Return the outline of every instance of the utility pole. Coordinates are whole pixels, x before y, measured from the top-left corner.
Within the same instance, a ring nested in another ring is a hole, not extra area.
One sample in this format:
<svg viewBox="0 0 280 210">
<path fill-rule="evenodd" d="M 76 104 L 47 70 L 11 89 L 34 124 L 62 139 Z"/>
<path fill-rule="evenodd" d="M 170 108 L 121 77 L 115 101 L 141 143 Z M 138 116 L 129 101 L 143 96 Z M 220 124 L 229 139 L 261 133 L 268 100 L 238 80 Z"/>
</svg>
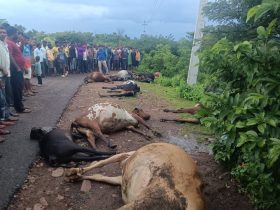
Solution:
<svg viewBox="0 0 280 210">
<path fill-rule="evenodd" d="M 145 20 L 142 25 L 143 25 L 144 29 L 143 34 L 146 34 L 146 27 L 148 24 Z"/>
<path fill-rule="evenodd" d="M 198 17 L 197 17 L 195 33 L 194 32 L 193 46 L 192 46 L 190 62 L 189 67 L 187 81 L 188 84 L 196 84 L 197 80 L 199 60 L 198 56 L 196 54 L 199 48 L 200 48 L 200 44 L 197 41 L 201 40 L 202 36 L 203 36 L 202 31 L 202 30 L 204 27 L 205 26 L 203 13 L 203 9 L 207 2 L 207 0 L 200 0 Z"/>
</svg>

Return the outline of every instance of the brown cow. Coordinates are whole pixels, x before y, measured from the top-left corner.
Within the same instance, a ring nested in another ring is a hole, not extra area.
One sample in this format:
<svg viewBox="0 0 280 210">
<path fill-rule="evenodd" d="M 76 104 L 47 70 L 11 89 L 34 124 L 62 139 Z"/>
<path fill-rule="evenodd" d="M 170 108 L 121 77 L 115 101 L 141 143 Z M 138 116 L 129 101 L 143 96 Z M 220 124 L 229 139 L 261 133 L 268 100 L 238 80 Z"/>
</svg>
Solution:
<svg viewBox="0 0 280 210">
<path fill-rule="evenodd" d="M 144 136 L 145 138 L 149 139 L 152 137 L 148 135 L 135 128 L 138 124 L 142 124 L 148 129 L 152 131 L 154 135 L 160 136 L 160 134 L 152 129 L 145 121 L 149 119 L 150 115 L 145 113 L 141 108 L 135 108 L 130 115 L 129 113 L 118 105 L 107 103 L 100 103 L 92 106 L 88 109 L 88 113 L 78 118 L 72 123 L 71 128 L 71 133 L 75 135 L 79 133 L 86 135 L 87 139 L 93 148 L 96 148 L 95 138 L 99 138 L 107 143 L 109 147 L 113 148 L 117 145 L 111 145 L 110 141 L 102 133 L 111 133 L 125 129 L 128 129 L 137 133 Z"/>
<path fill-rule="evenodd" d="M 85 83 L 88 84 L 86 83 L 99 82 L 112 82 L 112 80 L 107 76 L 106 76 L 103 74 L 99 72 L 94 72 L 90 74 L 84 79 L 84 83 Z"/>
<path fill-rule="evenodd" d="M 196 165 L 192 158 L 183 150 L 175 145 L 164 143 L 153 143 L 145 146 L 135 151 L 115 155 L 105 160 L 94 162 L 89 166 L 84 168 L 73 168 L 65 171 L 65 181 L 87 180 L 91 180 L 108 183 L 114 185 L 121 185 L 122 197 L 125 204 L 118 210 L 132 210 L 136 209 L 147 210 L 151 209 L 168 210 L 204 210 L 204 203 L 202 193 L 202 182 L 198 174 Z M 84 173 L 94 168 L 98 168 L 114 162 L 121 162 L 122 175 L 115 177 L 108 177 L 101 174 L 95 174 L 91 176 L 83 176 Z"/>
<path fill-rule="evenodd" d="M 201 104 L 196 104 L 194 107 L 190 108 L 181 108 L 176 110 L 166 109 L 162 110 L 165 112 L 180 113 L 188 113 L 193 115 L 197 113 L 197 111 L 201 108 Z M 159 120 L 162 122 L 171 121 L 182 123 L 188 123 L 199 124 L 200 122 L 199 120 L 195 118 L 181 119 L 167 119 L 163 118 Z"/>
</svg>

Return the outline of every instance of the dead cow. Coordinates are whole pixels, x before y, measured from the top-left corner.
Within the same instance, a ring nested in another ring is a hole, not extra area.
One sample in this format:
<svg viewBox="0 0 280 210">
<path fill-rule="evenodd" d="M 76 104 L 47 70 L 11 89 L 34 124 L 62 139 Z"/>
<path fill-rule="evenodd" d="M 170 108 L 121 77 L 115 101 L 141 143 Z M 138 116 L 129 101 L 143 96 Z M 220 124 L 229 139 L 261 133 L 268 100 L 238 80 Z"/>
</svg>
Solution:
<svg viewBox="0 0 280 210">
<path fill-rule="evenodd" d="M 165 112 L 180 113 L 188 113 L 192 115 L 196 114 L 197 112 L 201 107 L 201 105 L 200 104 L 196 104 L 194 107 L 190 108 L 181 108 L 176 110 L 166 109 L 162 110 Z M 181 119 L 167 119 L 163 118 L 159 120 L 162 122 L 171 121 L 182 123 L 188 123 L 199 124 L 200 122 L 199 120 L 195 118 Z"/>
<path fill-rule="evenodd" d="M 140 87 L 134 81 L 130 80 L 126 82 L 125 81 L 122 85 L 118 85 L 114 87 L 101 87 L 104 89 L 109 89 L 108 93 L 111 93 L 109 94 L 99 94 L 100 97 L 126 97 L 135 96 L 139 91 L 140 93 Z"/>
<path fill-rule="evenodd" d="M 134 77 L 135 80 L 138 81 L 143 82 L 150 83 L 154 81 L 155 77 L 153 73 L 138 73 L 140 74 L 135 74 Z"/>
<path fill-rule="evenodd" d="M 154 135 L 161 135 L 154 130 L 144 121 L 149 119 L 150 115 L 145 113 L 141 108 L 135 108 L 130 115 L 129 113 L 118 105 L 107 103 L 100 103 L 94 105 L 89 108 L 86 114 L 78 118 L 72 123 L 71 128 L 71 133 L 74 134 L 79 133 L 84 134 L 89 142 L 93 148 L 96 148 L 95 139 L 98 138 L 106 142 L 108 146 L 112 148 L 116 147 L 116 145 L 111 145 L 110 141 L 106 138 L 103 134 L 111 133 L 125 129 L 128 129 L 144 136 L 147 138 L 152 138 L 146 134 L 135 128 L 140 123 L 153 132 Z"/>
<path fill-rule="evenodd" d="M 109 77 L 104 75 L 103 73 L 98 72 L 94 72 L 90 74 L 84 79 L 84 83 L 86 84 L 88 83 L 99 82 L 112 82 L 112 81 Z"/>
<path fill-rule="evenodd" d="M 131 80 L 133 76 L 131 72 L 126 70 L 121 70 L 116 73 L 118 74 L 112 75 L 109 76 L 112 81 L 124 81 Z"/>
<path fill-rule="evenodd" d="M 114 185 L 121 185 L 122 197 L 125 204 L 118 210 L 148 209 L 169 210 L 204 210 L 204 203 L 202 195 L 202 182 L 198 174 L 196 165 L 192 158 L 183 150 L 175 145 L 164 143 L 153 143 L 145 146 L 135 151 L 115 155 L 105 160 L 94 162 L 89 166 L 84 168 L 74 168 L 66 170 L 65 177 L 65 181 L 87 180 L 91 180 L 108 183 Z M 91 176 L 82 175 L 93 168 L 99 168 L 111 163 L 121 162 L 122 175 L 115 177 L 109 177 L 99 174 L 95 174 Z"/>
<path fill-rule="evenodd" d="M 72 142 L 71 138 L 66 135 L 64 131 L 58 128 L 44 127 L 33 127 L 30 134 L 30 138 L 33 139 L 39 140 L 39 145 L 41 156 L 46 159 L 49 164 L 52 165 L 63 163 L 68 163 L 71 161 L 88 161 L 99 160 L 104 159 L 109 157 L 116 152 L 100 152 L 95 150 L 95 149 L 83 147 Z"/>
</svg>

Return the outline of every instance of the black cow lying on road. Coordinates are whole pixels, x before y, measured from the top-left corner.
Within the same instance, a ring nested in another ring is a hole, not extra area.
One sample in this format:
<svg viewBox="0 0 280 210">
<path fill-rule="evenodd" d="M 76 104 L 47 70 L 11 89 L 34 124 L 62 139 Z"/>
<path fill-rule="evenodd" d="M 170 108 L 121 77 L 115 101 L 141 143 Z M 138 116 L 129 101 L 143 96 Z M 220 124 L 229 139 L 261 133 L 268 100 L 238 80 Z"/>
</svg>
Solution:
<svg viewBox="0 0 280 210">
<path fill-rule="evenodd" d="M 97 151 L 93 148 L 89 148 L 83 147 L 74 143 L 69 137 L 67 137 L 64 131 L 58 128 L 44 127 L 33 127 L 30 134 L 30 138 L 33 139 L 39 140 L 39 145 L 41 156 L 47 160 L 50 165 L 54 165 L 62 163 L 68 163 L 72 161 L 87 161 L 100 160 L 105 159 L 109 157 L 116 152 L 101 152 Z"/>
<path fill-rule="evenodd" d="M 100 97 L 123 97 L 123 96 L 127 97 L 134 96 L 139 92 L 140 92 L 140 88 L 134 81 L 130 80 L 126 82 L 125 81 L 122 85 L 118 85 L 114 87 L 101 87 L 104 89 L 109 89 L 108 93 L 112 93 L 110 94 L 99 94 Z"/>
<path fill-rule="evenodd" d="M 136 74 L 132 77 L 137 81 L 149 83 L 153 82 L 155 78 L 154 74 L 152 73 L 138 73 L 140 74 Z"/>
</svg>

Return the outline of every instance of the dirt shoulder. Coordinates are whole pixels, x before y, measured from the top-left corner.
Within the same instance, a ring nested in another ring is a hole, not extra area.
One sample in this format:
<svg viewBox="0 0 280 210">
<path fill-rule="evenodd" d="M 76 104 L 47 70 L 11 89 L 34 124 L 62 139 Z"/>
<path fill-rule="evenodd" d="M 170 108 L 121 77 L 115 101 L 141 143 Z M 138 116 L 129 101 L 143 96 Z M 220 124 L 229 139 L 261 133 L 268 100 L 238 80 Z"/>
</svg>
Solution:
<svg viewBox="0 0 280 210">
<path fill-rule="evenodd" d="M 61 117 L 58 126 L 63 129 L 68 130 L 72 121 L 83 112 L 86 112 L 87 108 L 93 104 L 106 101 L 118 104 L 129 111 L 136 106 L 139 106 L 151 114 L 151 120 L 147 123 L 155 128 L 163 134 L 163 138 L 148 141 L 137 134 L 126 131 L 120 132 L 110 135 L 112 142 L 118 144 L 118 152 L 125 152 L 135 150 L 147 144 L 154 142 L 169 142 L 177 144 L 182 147 L 190 153 L 197 163 L 204 183 L 204 190 L 206 206 L 208 210 L 248 210 L 252 209 L 246 196 L 239 194 L 236 183 L 231 179 L 230 175 L 223 170 L 213 159 L 209 154 L 205 145 L 200 145 L 195 142 L 195 133 L 189 133 L 187 134 L 183 132 L 186 125 L 160 122 L 159 119 L 163 116 L 173 118 L 174 114 L 164 113 L 162 110 L 169 107 L 169 103 L 158 96 L 147 90 L 143 90 L 141 94 L 135 98 L 100 98 L 97 93 L 103 91 L 101 86 L 112 86 L 112 84 L 96 83 L 92 83 L 81 87 L 77 94 L 73 97 L 65 111 Z M 38 160 L 30 170 L 28 178 L 22 188 L 13 198 L 8 210 L 23 209 L 30 209 L 76 210 L 80 209 L 97 210 L 112 210 L 121 207 L 123 204 L 121 197 L 120 187 L 112 186 L 100 183 L 92 182 L 90 191 L 85 193 L 80 191 L 81 183 L 65 183 L 62 176 L 56 178 L 52 176 L 53 171 L 57 169 L 47 166 L 43 160 Z M 112 164 L 101 169 L 93 170 L 96 172 L 111 176 L 120 175 L 119 164 Z M 106 146 L 97 141 L 97 146 L 103 150 L 107 150 Z M 141 131 L 146 128 L 140 127 Z"/>
</svg>

